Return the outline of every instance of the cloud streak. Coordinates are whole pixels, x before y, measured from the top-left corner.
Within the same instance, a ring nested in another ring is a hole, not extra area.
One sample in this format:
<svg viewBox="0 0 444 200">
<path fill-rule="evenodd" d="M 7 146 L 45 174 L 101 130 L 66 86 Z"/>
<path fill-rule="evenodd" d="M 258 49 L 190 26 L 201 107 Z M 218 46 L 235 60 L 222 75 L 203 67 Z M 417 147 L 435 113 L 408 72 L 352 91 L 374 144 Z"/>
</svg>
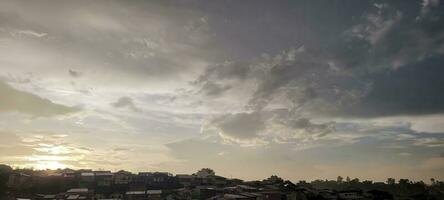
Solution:
<svg viewBox="0 0 444 200">
<path fill-rule="evenodd" d="M 63 115 L 71 113 L 78 111 L 78 108 L 70 107 L 54 103 L 49 100 L 27 92 L 17 90 L 4 82 L 0 81 L 0 94 L 2 100 L 0 102 L 0 112 L 11 112 L 15 111 L 24 113 L 39 117 L 46 117 L 56 115 Z"/>
</svg>

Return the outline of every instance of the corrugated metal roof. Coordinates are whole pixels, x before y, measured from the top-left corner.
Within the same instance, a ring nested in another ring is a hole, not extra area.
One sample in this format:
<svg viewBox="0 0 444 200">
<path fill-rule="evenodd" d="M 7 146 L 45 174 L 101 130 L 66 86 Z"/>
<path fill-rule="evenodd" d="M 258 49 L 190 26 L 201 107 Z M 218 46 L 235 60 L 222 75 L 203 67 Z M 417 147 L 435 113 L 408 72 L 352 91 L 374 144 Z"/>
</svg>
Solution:
<svg viewBox="0 0 444 200">
<path fill-rule="evenodd" d="M 88 188 L 73 188 L 71 189 L 70 189 L 66 192 L 71 193 L 83 193 L 88 192 Z"/>
<path fill-rule="evenodd" d="M 126 194 L 129 195 L 134 195 L 145 194 L 145 191 L 127 191 Z"/>
<path fill-rule="evenodd" d="M 162 190 L 147 190 L 147 192 L 146 190 L 147 194 L 161 194 L 162 192 Z"/>
</svg>

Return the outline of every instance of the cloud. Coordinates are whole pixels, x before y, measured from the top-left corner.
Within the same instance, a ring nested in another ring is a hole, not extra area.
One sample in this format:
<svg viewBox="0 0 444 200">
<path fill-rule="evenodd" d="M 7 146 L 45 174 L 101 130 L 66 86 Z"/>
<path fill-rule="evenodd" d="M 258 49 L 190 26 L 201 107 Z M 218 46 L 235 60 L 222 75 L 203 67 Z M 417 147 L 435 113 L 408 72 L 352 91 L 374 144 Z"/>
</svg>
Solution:
<svg viewBox="0 0 444 200">
<path fill-rule="evenodd" d="M 215 118 L 210 122 L 212 126 L 216 127 L 219 131 L 220 134 L 227 137 L 232 138 L 243 140 L 253 139 L 259 136 L 260 132 L 265 129 L 263 118 L 262 120 L 260 113 L 237 113 L 235 114 L 230 114 Z"/>
<path fill-rule="evenodd" d="M 444 138 L 427 137 L 429 138 L 420 138 L 415 140 L 414 145 L 420 146 L 431 147 L 443 147 L 444 145 Z"/>
<path fill-rule="evenodd" d="M 31 30 L 22 30 L 6 28 L 0 28 L 0 32 L 7 32 L 12 35 L 12 37 L 19 39 L 31 38 L 35 38 L 39 39 L 43 38 L 47 38 L 49 37 L 47 33 L 41 33 Z"/>
<path fill-rule="evenodd" d="M 384 39 L 387 34 L 393 29 L 395 25 L 401 21 L 402 17 L 402 13 L 398 11 L 392 16 L 388 16 L 386 17 L 381 14 L 388 6 L 385 4 L 377 7 L 381 10 L 377 13 L 370 13 L 364 16 L 367 23 L 360 24 L 353 27 L 344 33 L 350 36 L 350 37 L 354 37 L 365 40 L 371 44 L 375 45 L 383 39 Z"/>
<path fill-rule="evenodd" d="M 444 60 L 443 58 L 432 58 L 427 60 L 401 68 L 394 72 L 377 73 L 367 78 L 373 82 L 371 90 L 368 94 L 355 104 L 351 104 L 343 106 L 341 111 L 343 115 L 347 115 L 361 117 L 371 117 L 401 115 L 416 115 L 435 114 L 444 112 L 444 103 L 442 100 L 444 96 L 442 92 L 444 89 L 444 80 L 441 76 L 444 72 L 441 64 Z"/>
<path fill-rule="evenodd" d="M 430 12 L 434 10 L 434 6 L 435 7 L 439 6 L 440 2 L 439 0 L 423 0 L 421 4 L 422 5 L 421 12 L 421 17 L 427 17 L 427 16 Z M 420 17 L 419 19 L 421 19 Z"/>
<path fill-rule="evenodd" d="M 111 104 L 113 107 L 120 108 L 128 108 L 136 112 L 141 112 L 142 110 L 135 105 L 132 98 L 128 97 L 121 97 L 115 102 Z"/>
<path fill-rule="evenodd" d="M 70 69 L 68 71 L 70 76 L 75 77 L 76 78 L 81 76 L 82 74 L 83 73 Z"/>
<path fill-rule="evenodd" d="M 207 82 L 202 86 L 201 91 L 202 92 L 206 95 L 209 96 L 219 96 L 232 87 L 228 85 L 222 86 L 218 84 L 210 82 Z"/>
<path fill-rule="evenodd" d="M 209 32 L 207 20 L 203 13 L 195 9 L 178 5 L 172 6 L 162 1 L 122 3 L 118 1 L 105 5 L 99 3 L 89 7 L 77 2 L 68 2 L 72 9 L 67 9 L 64 3 L 49 4 L 38 2 L 25 5 L 21 2 L 5 0 L 0 9 L 2 20 L 0 31 L 2 41 L 0 47 L 1 56 L 0 61 L 8 63 L 8 67 L 2 67 L 2 73 L 25 73 L 29 71 L 35 72 L 36 76 L 42 76 L 45 80 L 64 83 L 66 76 L 78 77 L 82 73 L 88 72 L 88 76 L 82 77 L 82 83 L 98 88 L 121 87 L 119 88 L 132 87 L 139 89 L 150 85 L 152 90 L 174 89 L 185 85 L 195 73 L 203 68 L 209 59 L 210 49 Z M 10 30 L 21 30 L 20 34 L 35 39 L 17 38 L 10 34 Z M 59 18 L 69 18 L 69 24 L 77 24 L 76 29 L 69 25 Z M 131 10 L 131 17 L 122 12 L 121 8 Z M 190 29 L 186 28 L 187 24 L 193 24 L 194 28 Z M 75 66 L 74 70 L 62 66 Z M 150 26 L 139 26 L 148 22 Z M 156 84 L 160 82 L 165 84 Z"/>
<path fill-rule="evenodd" d="M 63 115 L 71 113 L 78 111 L 78 108 L 70 107 L 59 104 L 54 103 L 49 100 L 27 92 L 17 90 L 4 82 L 0 80 L 0 94 L 1 98 L 0 105 L 0 112 L 10 112 L 14 111 L 29 114 L 35 116 L 44 116 Z"/>
<path fill-rule="evenodd" d="M 204 126 L 204 131 L 210 131 L 213 127 L 217 130 L 222 139 L 232 142 L 241 144 L 243 146 L 254 146 L 267 145 L 271 143 L 289 143 L 300 144 L 320 139 L 332 132 L 334 132 L 334 123 L 329 122 L 325 123 L 313 123 L 310 119 L 296 116 L 289 112 L 284 110 L 272 110 L 274 111 L 261 112 L 243 113 L 229 114 L 216 117 L 212 119 L 208 125 Z"/>
<path fill-rule="evenodd" d="M 438 12 L 439 8 L 432 8 L 437 11 L 432 17 L 422 18 L 418 20 L 414 12 L 410 9 L 404 8 L 400 5 L 395 4 L 388 6 L 388 5 L 374 11 L 368 11 L 364 14 L 360 23 L 345 31 L 343 40 L 337 41 L 346 45 L 337 45 L 344 49 L 343 59 L 352 67 L 360 67 L 371 68 L 370 71 L 377 71 L 383 69 L 395 69 L 414 63 L 435 55 L 441 55 L 444 53 L 443 44 L 443 28 L 440 24 L 443 20 L 443 14 Z M 338 49 L 331 49 L 340 52 L 342 51 Z"/>
<path fill-rule="evenodd" d="M 274 141 L 280 143 L 303 143 L 303 141 L 318 140 L 324 138 L 328 134 L 335 132 L 335 124 L 331 122 L 323 123 L 313 123 L 310 119 L 304 118 L 298 118 L 284 117 L 280 116 L 282 117 L 272 119 L 271 127 L 269 131 L 275 135 Z"/>
<path fill-rule="evenodd" d="M 250 70 L 250 63 L 246 62 L 241 62 L 225 61 L 225 62 L 217 64 L 209 65 L 205 70 L 198 78 L 195 82 L 196 83 L 202 83 L 220 80 L 228 80 L 232 79 L 243 80 L 249 76 Z"/>
<path fill-rule="evenodd" d="M 128 151 L 132 149 L 125 147 L 124 147 L 117 147 L 113 149 L 113 151 L 117 152 Z"/>
<path fill-rule="evenodd" d="M 245 108 L 249 111 L 258 111 L 275 107 L 283 107 L 321 115 L 330 114 L 334 116 L 359 117 L 374 117 L 404 115 L 420 115 L 442 113 L 444 104 L 440 100 L 443 80 L 440 76 L 442 70 L 439 63 L 442 63 L 444 29 L 437 24 L 441 17 L 416 23 L 414 18 L 403 16 L 396 6 L 385 5 L 364 15 L 359 24 L 348 29 L 330 46 L 326 48 L 328 53 L 319 50 L 315 47 L 302 46 L 298 48 L 290 48 L 274 55 L 264 54 L 247 62 L 243 61 L 237 63 L 233 61 L 211 66 L 206 69 L 196 82 L 201 88 L 205 88 L 208 94 L 233 95 L 226 91 L 231 91 L 244 87 L 248 87 L 252 93 Z"/>
<path fill-rule="evenodd" d="M 435 6 L 439 5 L 440 1 L 438 0 L 423 0 L 421 4 L 422 4 L 423 7 L 434 6 Z"/>
</svg>

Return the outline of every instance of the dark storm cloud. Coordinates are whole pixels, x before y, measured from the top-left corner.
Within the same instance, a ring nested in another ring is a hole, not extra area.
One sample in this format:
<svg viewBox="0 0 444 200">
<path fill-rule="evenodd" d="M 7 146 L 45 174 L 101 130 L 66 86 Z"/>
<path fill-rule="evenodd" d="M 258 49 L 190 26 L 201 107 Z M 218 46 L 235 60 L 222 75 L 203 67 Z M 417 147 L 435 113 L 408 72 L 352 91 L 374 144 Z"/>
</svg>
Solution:
<svg viewBox="0 0 444 200">
<path fill-rule="evenodd" d="M 354 142 L 369 137 L 393 138 L 393 134 L 406 130 L 400 129 L 362 127 L 369 136 L 360 135 L 362 131 L 360 125 L 353 125 L 345 135 L 337 135 L 344 131 L 339 123 L 315 121 L 316 117 L 338 117 L 361 118 L 403 115 L 437 114 L 443 112 L 444 101 L 440 91 L 444 91 L 441 64 L 444 51 L 443 14 L 433 12 L 441 8 L 436 5 L 429 6 L 426 13 L 422 11 L 424 7 L 418 3 L 408 4 L 396 1 L 387 3 L 369 2 L 359 5 L 348 6 L 333 3 L 330 7 L 313 3 L 308 9 L 302 18 L 298 18 L 296 12 L 275 13 L 272 8 L 259 18 L 241 14 L 242 6 L 230 10 L 232 16 L 238 16 L 237 21 L 248 20 L 248 25 L 236 23 L 234 20 L 220 21 L 213 15 L 209 16 L 210 21 L 218 25 L 210 24 L 210 28 L 219 30 L 217 39 L 221 40 L 225 37 L 230 46 L 229 50 L 232 60 L 210 65 L 192 84 L 209 99 L 232 95 L 232 91 L 243 87 L 251 93 L 243 108 L 244 112 L 221 115 L 209 123 L 218 130 L 223 139 L 227 139 L 246 145 L 272 144 L 276 143 L 309 146 L 315 145 L 317 141 L 338 139 L 339 143 L 346 142 Z M 414 144 L 425 147 L 438 144 L 429 138 L 410 141 L 409 145 Z M 272 7 L 276 6 L 261 2 L 252 12 L 259 12 L 265 4 Z M 283 15 L 294 21 L 284 23 Z M 281 31 L 295 33 L 290 37 Z M 310 16 L 310 10 L 320 16 Z M 351 14 L 346 17 L 339 13 Z M 287 10 L 297 8 L 281 8 Z"/>
<path fill-rule="evenodd" d="M 344 114 L 348 115 L 357 116 L 371 117 L 393 115 L 416 115 L 442 113 L 444 112 L 444 77 L 443 79 L 444 69 L 442 65 L 444 58 L 440 57 L 427 59 L 427 60 L 403 67 L 395 71 L 374 74 L 370 80 L 373 82 L 372 91 L 364 98 L 358 104 L 344 107 Z"/>
<path fill-rule="evenodd" d="M 313 75 L 325 73 L 325 70 L 328 70 L 328 64 L 324 61 L 321 60 L 317 61 L 310 55 L 305 53 L 305 51 L 302 47 L 297 50 L 292 49 L 287 52 L 284 52 L 275 56 L 272 60 L 268 61 L 269 66 L 264 77 L 258 77 L 259 83 L 256 90 L 251 98 L 248 106 L 254 109 L 262 109 L 273 99 L 276 93 L 282 91 L 288 94 L 293 92 L 292 88 L 296 90 L 301 89 L 307 92 L 303 98 L 310 98 L 315 96 L 315 92 L 310 89 L 313 79 Z"/>
<path fill-rule="evenodd" d="M 376 11 L 367 11 L 362 17 L 363 21 L 344 32 L 345 38 L 338 46 L 343 50 L 331 49 L 335 52 L 340 52 L 337 57 L 342 66 L 354 68 L 354 76 L 369 83 L 369 90 L 356 103 L 340 106 L 341 114 L 363 117 L 372 117 L 396 115 L 413 115 L 442 113 L 444 105 L 444 96 L 442 95 L 444 79 L 439 75 L 444 72 L 441 64 L 443 60 L 444 48 L 444 14 L 437 12 L 443 9 L 442 5 L 435 4 L 427 5 L 427 12 L 417 11 L 423 7 L 397 2 L 392 3 L 388 2 L 376 7 Z M 350 36 L 350 41 L 346 38 Z"/>
<path fill-rule="evenodd" d="M 444 28 L 442 25 L 444 19 L 442 14 L 437 13 L 438 10 L 443 9 L 443 6 L 436 6 L 430 7 L 431 11 L 426 14 L 419 12 L 421 5 L 396 3 L 391 4 L 387 2 L 375 8 L 370 9 L 363 14 L 357 24 L 348 29 L 343 33 L 345 37 L 334 44 L 332 50 L 338 54 L 345 64 L 351 67 L 364 67 L 371 71 L 376 71 L 382 68 L 398 68 L 408 64 L 413 63 L 434 55 L 441 55 L 444 53 L 443 44 L 443 34 Z"/>
<path fill-rule="evenodd" d="M 14 112 L 12 111 L 20 112 L 28 114 L 35 116 L 45 116 L 62 115 L 78 111 L 77 108 L 70 107 L 59 104 L 54 103 L 49 100 L 30 93 L 18 90 L 5 83 L 2 81 L 0 81 L 0 112 Z"/>
<path fill-rule="evenodd" d="M 314 3 L 310 4 L 299 2 L 302 6 L 308 7 L 303 19 L 297 17 L 296 6 L 289 8 L 279 8 L 291 11 L 276 14 L 272 9 L 254 20 L 250 15 L 242 15 L 242 6 L 232 10 L 232 16 L 238 16 L 240 21 L 249 19 L 251 23 L 239 30 L 232 27 L 240 24 L 231 21 L 225 22 L 219 21 L 210 17 L 214 23 L 229 31 L 220 31 L 219 38 L 229 35 L 235 40 L 246 37 L 245 29 L 251 30 L 266 25 L 277 28 L 266 28 L 255 33 L 250 40 L 245 38 L 239 45 L 231 44 L 245 52 L 245 48 L 256 53 L 256 57 L 247 61 L 232 61 L 229 65 L 223 64 L 210 67 L 195 81 L 204 88 L 208 88 L 209 94 L 220 94 L 225 92 L 224 88 L 238 87 L 247 81 L 253 81 L 257 88 L 250 88 L 254 91 L 246 108 L 257 111 L 267 108 L 271 102 L 286 100 L 292 103 L 284 105 L 289 109 L 303 109 L 307 112 L 344 116 L 371 117 L 398 115 L 412 115 L 442 113 L 444 104 L 442 100 L 442 71 L 439 63 L 444 53 L 444 14 L 438 11 L 443 9 L 443 5 L 438 3 L 407 3 L 402 1 L 384 2 L 367 2 L 360 5 L 350 5 L 333 1 L 330 7 Z M 273 37 L 285 20 L 283 15 L 291 15 L 294 23 L 286 23 L 285 32 L 299 29 L 307 32 L 295 34 L 299 37 Z M 251 12 L 259 12 L 262 8 L 276 6 L 261 1 Z M 274 43 L 267 50 L 259 46 L 269 41 Z M 350 19 L 344 19 L 343 12 L 354 14 Z M 326 20 L 321 25 L 316 21 L 321 18 Z M 321 16 L 310 16 L 310 10 Z M 312 37 L 316 37 L 317 42 L 313 42 Z M 315 11 L 324 10 L 322 14 Z M 208 9 L 216 9 L 210 5 Z M 278 45 L 280 50 L 274 49 Z M 256 52 L 261 48 L 263 52 Z"/>
<path fill-rule="evenodd" d="M 227 57 L 231 59 L 246 59 L 254 57 L 263 53 L 274 54 L 283 50 L 303 44 L 307 46 L 314 46 L 336 38 L 332 38 L 346 28 L 353 24 L 349 17 L 360 15 L 367 7 L 370 3 L 366 2 L 342 1 L 330 1 L 326 2 L 318 1 L 282 1 L 278 3 L 262 0 L 257 1 L 242 1 L 238 2 L 228 1 L 195 1 L 193 6 L 208 13 L 210 28 L 217 33 L 217 37 L 213 38 L 227 51 L 221 52 Z"/>
</svg>

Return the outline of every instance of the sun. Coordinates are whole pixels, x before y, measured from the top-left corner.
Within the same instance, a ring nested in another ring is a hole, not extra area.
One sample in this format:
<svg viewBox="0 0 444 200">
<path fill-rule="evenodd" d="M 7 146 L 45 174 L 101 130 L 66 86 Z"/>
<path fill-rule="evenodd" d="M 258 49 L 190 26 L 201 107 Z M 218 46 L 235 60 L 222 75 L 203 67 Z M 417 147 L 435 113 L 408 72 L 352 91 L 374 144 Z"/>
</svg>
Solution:
<svg viewBox="0 0 444 200">
<path fill-rule="evenodd" d="M 67 165 L 59 162 L 57 161 L 39 161 L 36 163 L 32 164 L 35 169 L 43 170 L 48 169 L 62 169 L 67 168 Z"/>
</svg>

